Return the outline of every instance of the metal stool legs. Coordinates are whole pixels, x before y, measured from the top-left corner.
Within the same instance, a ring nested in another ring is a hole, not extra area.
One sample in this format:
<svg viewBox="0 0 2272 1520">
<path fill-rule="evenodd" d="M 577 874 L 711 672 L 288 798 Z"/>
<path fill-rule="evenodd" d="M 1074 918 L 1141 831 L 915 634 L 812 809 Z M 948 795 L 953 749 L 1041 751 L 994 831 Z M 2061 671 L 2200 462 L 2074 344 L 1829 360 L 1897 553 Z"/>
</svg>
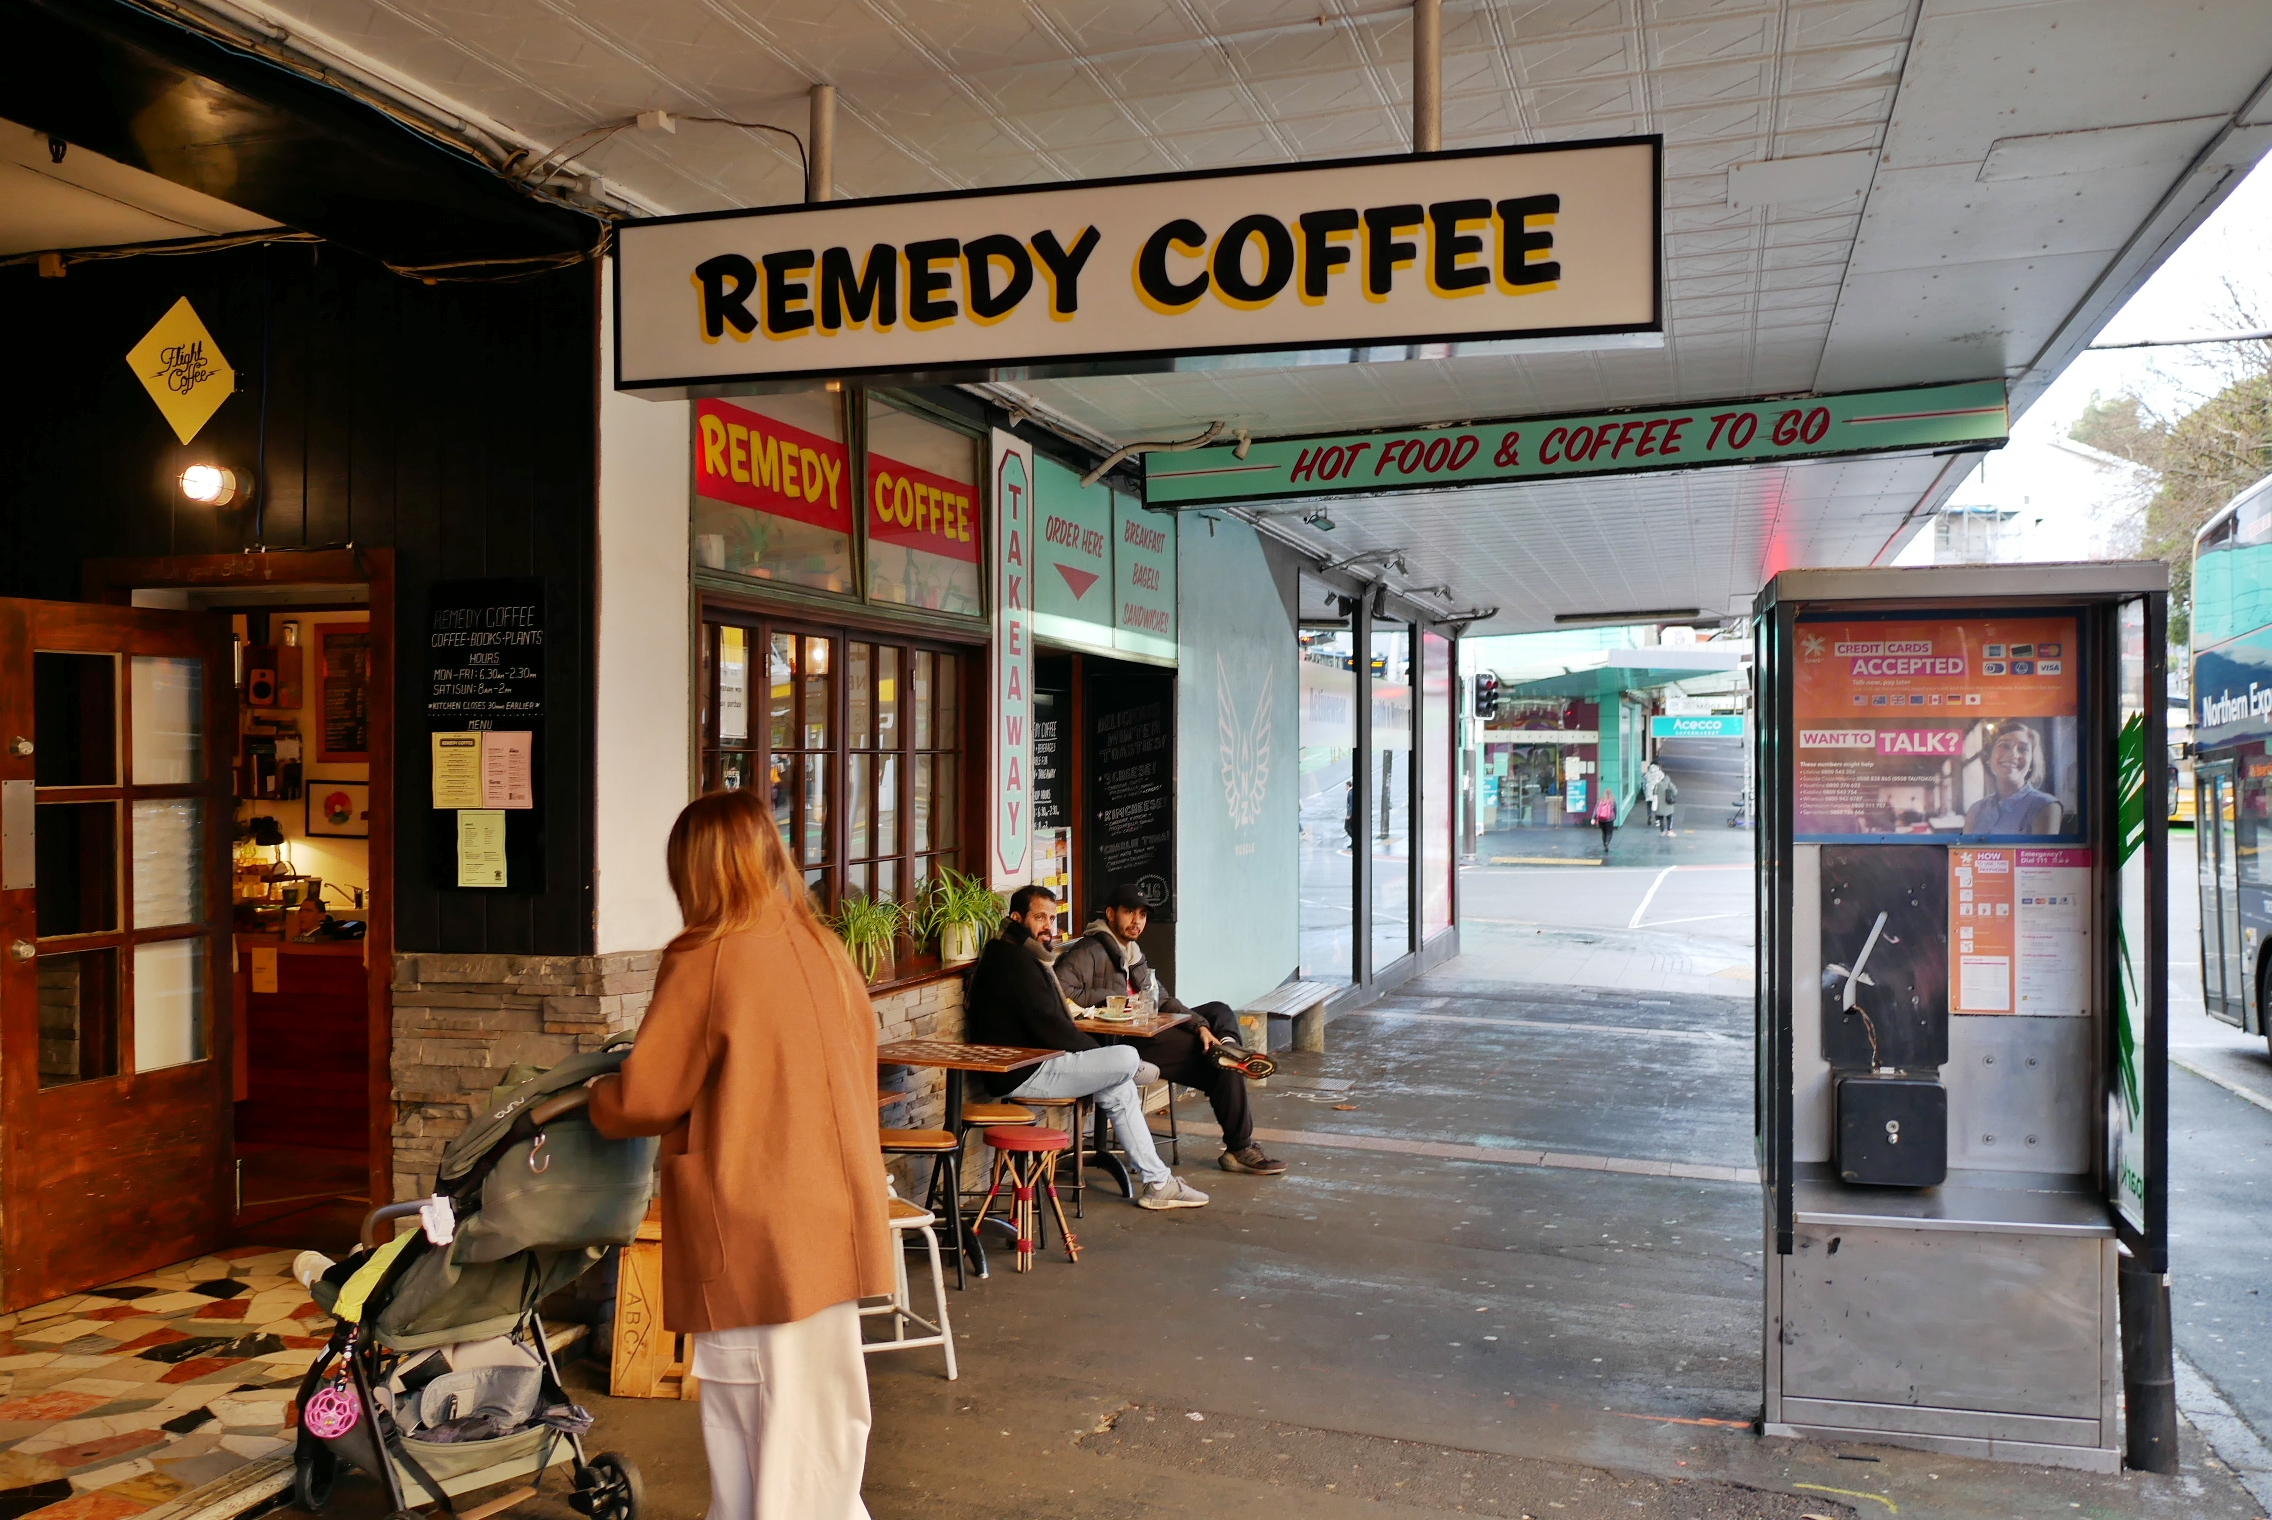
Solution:
<svg viewBox="0 0 2272 1520">
<path fill-rule="evenodd" d="M 924 1207 L 936 1214 L 943 1214 L 954 1253 L 956 1266 L 956 1284 L 958 1291 L 966 1289 L 965 1268 L 966 1251 L 961 1208 L 962 1137 L 958 1134 L 955 1150 L 936 1155 Z"/>
</svg>

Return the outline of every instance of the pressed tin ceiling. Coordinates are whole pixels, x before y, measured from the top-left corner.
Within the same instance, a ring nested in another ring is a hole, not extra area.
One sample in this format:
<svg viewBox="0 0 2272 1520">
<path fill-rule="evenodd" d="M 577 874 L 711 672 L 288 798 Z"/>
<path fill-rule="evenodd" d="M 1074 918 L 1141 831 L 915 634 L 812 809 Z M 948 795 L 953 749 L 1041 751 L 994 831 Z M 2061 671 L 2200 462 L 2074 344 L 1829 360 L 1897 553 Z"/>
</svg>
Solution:
<svg viewBox="0 0 2272 1520">
<path fill-rule="evenodd" d="M 1443 145 L 1450 148 L 1656 132 L 1665 136 L 1665 340 L 1657 345 L 1032 382 L 1024 389 L 1100 433 L 1122 439 L 1182 433 L 1216 419 L 1263 434 L 2005 377 L 2022 409 L 2262 153 L 2271 134 L 2272 4 L 2242 0 L 1450 0 L 1444 6 Z M 1410 10 L 1336 0 L 1091 0 L 1087 3 L 687 0 L 236 0 L 325 46 L 363 57 L 548 146 L 649 109 L 804 127 L 811 82 L 839 88 L 835 186 L 848 198 L 1409 151 Z M 1691 604 L 1664 587 L 1694 579 L 1696 604 L 1722 608 L 1780 563 L 1863 563 L 1961 475 L 1934 459 L 1536 486 L 1334 507 L 1349 534 L 1382 522 L 1439 546 L 1410 557 L 1415 583 L 1451 582 L 1463 602 L 1517 607 L 1525 591 L 1504 576 L 1630 579 L 1598 590 L 1613 606 Z M 619 131 L 578 159 L 625 199 L 660 213 L 779 203 L 802 196 L 795 147 L 766 133 L 683 120 L 676 131 Z M 1628 559 L 1622 567 L 1577 567 L 1567 519 L 1597 519 Z M 1662 536 L 1662 574 L 1645 582 L 1637 555 Z"/>
</svg>

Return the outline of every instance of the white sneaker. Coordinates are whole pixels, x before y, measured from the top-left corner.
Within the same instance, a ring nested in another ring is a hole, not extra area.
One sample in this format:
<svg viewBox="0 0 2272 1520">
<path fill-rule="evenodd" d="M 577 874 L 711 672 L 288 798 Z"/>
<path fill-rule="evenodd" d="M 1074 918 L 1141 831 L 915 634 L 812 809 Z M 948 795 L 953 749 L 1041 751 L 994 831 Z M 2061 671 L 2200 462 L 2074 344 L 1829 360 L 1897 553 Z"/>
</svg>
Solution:
<svg viewBox="0 0 2272 1520">
<path fill-rule="evenodd" d="M 305 1289 L 312 1289 L 313 1282 L 319 1279 L 336 1264 L 332 1259 L 315 1250 L 305 1250 L 294 1258 L 291 1269 L 292 1276 Z"/>
<path fill-rule="evenodd" d="M 1182 1179 L 1172 1176 L 1164 1183 L 1146 1185 L 1137 1200 L 1138 1206 L 1151 1210 L 1204 1207 L 1210 1202 L 1208 1195 L 1198 1190 Z"/>
</svg>

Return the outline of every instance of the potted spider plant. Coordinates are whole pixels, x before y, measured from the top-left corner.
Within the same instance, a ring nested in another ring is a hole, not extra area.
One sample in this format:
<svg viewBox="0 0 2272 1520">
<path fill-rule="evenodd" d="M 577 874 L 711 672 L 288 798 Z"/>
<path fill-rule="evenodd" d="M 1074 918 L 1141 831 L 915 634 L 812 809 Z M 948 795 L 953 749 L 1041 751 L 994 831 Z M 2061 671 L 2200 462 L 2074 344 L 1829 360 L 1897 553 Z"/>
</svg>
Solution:
<svg viewBox="0 0 2272 1520">
<path fill-rule="evenodd" d="M 936 935 L 942 964 L 964 964 L 977 959 L 982 942 L 1007 913 L 1006 900 L 977 877 L 945 868 L 927 885 L 922 906 L 923 928 Z"/>
<path fill-rule="evenodd" d="M 828 915 L 827 922 L 843 943 L 857 968 L 870 983 L 875 982 L 893 961 L 899 937 L 908 924 L 908 912 L 897 902 L 874 899 L 861 892 L 848 893 L 834 914 Z"/>
</svg>

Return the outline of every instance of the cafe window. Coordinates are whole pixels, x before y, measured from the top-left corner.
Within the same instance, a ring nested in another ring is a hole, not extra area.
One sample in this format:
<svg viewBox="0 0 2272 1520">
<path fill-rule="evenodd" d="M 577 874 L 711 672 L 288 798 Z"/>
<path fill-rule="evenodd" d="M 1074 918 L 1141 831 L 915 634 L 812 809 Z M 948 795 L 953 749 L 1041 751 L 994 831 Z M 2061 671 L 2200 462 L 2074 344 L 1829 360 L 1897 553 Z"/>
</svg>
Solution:
<svg viewBox="0 0 2272 1520">
<path fill-rule="evenodd" d="M 966 869 L 969 685 L 981 664 L 972 648 L 877 631 L 815 626 L 715 606 L 704 611 L 703 789 L 754 787 L 765 791 L 785 843 L 817 901 L 832 908 L 849 892 L 902 901 L 945 866 Z"/>
<path fill-rule="evenodd" d="M 868 600 L 970 615 L 980 613 L 981 500 L 976 440 L 894 408 L 880 399 L 869 399 L 867 412 L 866 561 Z"/>
<path fill-rule="evenodd" d="M 815 392 L 749 399 L 746 403 L 704 399 L 696 403 L 693 532 L 696 564 L 706 569 L 832 592 L 853 591 L 853 499 L 856 488 L 844 434 L 842 398 L 834 394 Z"/>
</svg>

